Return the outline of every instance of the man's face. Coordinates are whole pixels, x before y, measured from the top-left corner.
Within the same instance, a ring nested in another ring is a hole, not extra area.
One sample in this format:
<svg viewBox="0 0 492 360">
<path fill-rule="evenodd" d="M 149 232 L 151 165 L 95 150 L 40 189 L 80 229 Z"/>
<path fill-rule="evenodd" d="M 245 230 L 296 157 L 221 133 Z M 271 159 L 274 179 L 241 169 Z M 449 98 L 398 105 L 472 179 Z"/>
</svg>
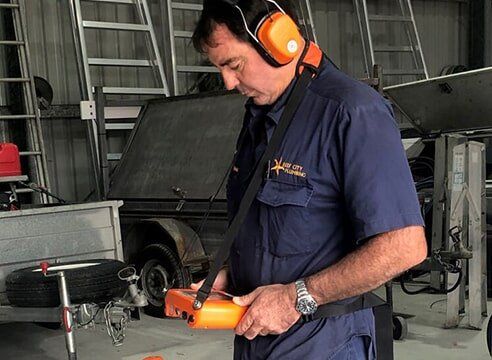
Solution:
<svg viewBox="0 0 492 360">
<path fill-rule="evenodd" d="M 281 94 L 283 90 L 279 81 L 276 69 L 264 61 L 260 55 L 251 44 L 240 40 L 235 37 L 225 25 L 217 24 L 215 29 L 210 38 L 210 46 L 204 46 L 209 59 L 220 71 L 226 87 L 229 90 L 236 89 L 244 95 L 252 98 L 255 104 L 260 105 L 272 104 Z"/>
</svg>

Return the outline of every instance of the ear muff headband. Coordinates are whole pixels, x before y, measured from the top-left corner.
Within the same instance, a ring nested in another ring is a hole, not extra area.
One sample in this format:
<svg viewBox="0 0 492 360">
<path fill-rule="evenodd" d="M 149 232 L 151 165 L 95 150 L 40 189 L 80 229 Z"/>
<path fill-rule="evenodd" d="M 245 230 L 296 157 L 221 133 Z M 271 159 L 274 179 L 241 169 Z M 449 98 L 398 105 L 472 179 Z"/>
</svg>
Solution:
<svg viewBox="0 0 492 360">
<path fill-rule="evenodd" d="M 288 64 L 302 51 L 301 47 L 302 37 L 295 23 L 289 15 L 273 0 L 263 0 L 273 4 L 278 9 L 267 13 L 258 23 L 253 33 L 247 22 L 242 10 L 237 4 L 230 0 L 223 0 L 237 9 L 241 16 L 246 31 L 265 60 L 272 65 L 278 67 Z"/>
</svg>

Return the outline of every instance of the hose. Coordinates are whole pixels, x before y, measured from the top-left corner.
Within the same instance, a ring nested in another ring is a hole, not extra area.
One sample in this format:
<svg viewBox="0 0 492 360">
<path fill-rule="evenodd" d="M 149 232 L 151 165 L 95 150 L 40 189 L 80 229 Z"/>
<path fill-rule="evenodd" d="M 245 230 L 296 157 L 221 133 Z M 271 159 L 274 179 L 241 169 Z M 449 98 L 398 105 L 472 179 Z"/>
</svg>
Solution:
<svg viewBox="0 0 492 360">
<path fill-rule="evenodd" d="M 436 289 L 431 286 L 427 286 L 417 290 L 413 291 L 410 290 L 406 287 L 405 282 L 402 275 L 400 279 L 400 285 L 402 290 L 405 294 L 412 295 L 420 294 L 421 293 L 430 291 L 435 292 L 440 292 L 440 290 Z M 460 270 L 458 274 L 459 274 L 458 278 L 455 284 L 450 288 L 445 290 L 443 294 L 447 294 L 452 292 L 457 289 L 460 284 L 462 280 L 463 274 L 462 270 Z"/>
</svg>

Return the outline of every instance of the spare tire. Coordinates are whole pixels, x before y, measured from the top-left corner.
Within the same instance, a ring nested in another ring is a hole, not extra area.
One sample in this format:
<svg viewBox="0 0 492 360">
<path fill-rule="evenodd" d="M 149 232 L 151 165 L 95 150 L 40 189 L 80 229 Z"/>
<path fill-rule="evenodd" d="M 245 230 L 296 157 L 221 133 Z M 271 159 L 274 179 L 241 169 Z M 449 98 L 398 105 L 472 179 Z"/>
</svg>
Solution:
<svg viewBox="0 0 492 360">
<path fill-rule="evenodd" d="M 72 303 L 105 302 L 119 296 L 123 296 L 127 287 L 127 282 L 119 279 L 118 272 L 126 266 L 123 262 L 105 259 L 96 259 L 54 264 L 49 267 L 48 274 L 53 274 L 59 271 L 64 271 Z M 17 270 L 8 275 L 6 281 L 6 294 L 11 305 L 22 307 L 55 307 L 60 305 L 57 276 L 45 277 L 38 266 Z"/>
</svg>

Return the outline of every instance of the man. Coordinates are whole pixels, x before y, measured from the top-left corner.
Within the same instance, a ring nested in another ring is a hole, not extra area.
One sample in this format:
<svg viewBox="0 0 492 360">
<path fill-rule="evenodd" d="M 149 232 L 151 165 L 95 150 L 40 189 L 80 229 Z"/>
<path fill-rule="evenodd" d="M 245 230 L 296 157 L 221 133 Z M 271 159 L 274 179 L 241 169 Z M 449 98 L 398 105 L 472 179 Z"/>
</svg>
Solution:
<svg viewBox="0 0 492 360">
<path fill-rule="evenodd" d="M 375 334 L 372 310 L 368 309 L 307 322 L 299 322 L 303 310 L 298 306 L 300 297 L 306 296 L 320 305 L 337 302 L 348 303 L 356 296 L 372 290 L 423 260 L 427 252 L 422 220 L 413 183 L 390 105 L 376 92 L 367 86 L 345 75 L 325 58 L 318 76 L 310 82 L 302 101 L 232 247 L 228 267 L 221 270 L 214 284 L 215 289 L 231 291 L 235 294 L 234 303 L 250 307 L 235 330 L 234 359 L 375 359 Z M 235 89 L 249 98 L 234 165 L 229 178 L 227 191 L 230 216 L 234 216 L 254 168 L 255 163 L 263 153 L 284 109 L 296 78 L 296 67 L 301 54 L 285 66 L 275 67 L 260 54 L 245 28 L 274 8 L 270 1 L 253 0 L 237 2 L 239 9 L 228 2 L 213 0 L 205 2 L 203 12 L 193 36 L 195 47 L 207 55 L 209 59 L 220 71 L 227 89 Z M 287 3 L 279 2 L 280 6 L 287 11 Z"/>
</svg>

